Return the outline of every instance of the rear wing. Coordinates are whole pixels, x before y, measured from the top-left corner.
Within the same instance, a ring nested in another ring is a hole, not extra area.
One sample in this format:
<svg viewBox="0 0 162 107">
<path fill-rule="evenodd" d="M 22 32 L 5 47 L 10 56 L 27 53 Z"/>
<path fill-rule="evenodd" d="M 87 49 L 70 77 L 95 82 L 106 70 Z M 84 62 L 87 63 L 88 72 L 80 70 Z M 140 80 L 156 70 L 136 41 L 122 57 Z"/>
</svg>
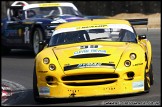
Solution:
<svg viewBox="0 0 162 107">
<path fill-rule="evenodd" d="M 131 23 L 129 24 L 136 25 L 148 25 L 148 18 L 144 18 L 146 19 L 125 19 Z"/>
</svg>

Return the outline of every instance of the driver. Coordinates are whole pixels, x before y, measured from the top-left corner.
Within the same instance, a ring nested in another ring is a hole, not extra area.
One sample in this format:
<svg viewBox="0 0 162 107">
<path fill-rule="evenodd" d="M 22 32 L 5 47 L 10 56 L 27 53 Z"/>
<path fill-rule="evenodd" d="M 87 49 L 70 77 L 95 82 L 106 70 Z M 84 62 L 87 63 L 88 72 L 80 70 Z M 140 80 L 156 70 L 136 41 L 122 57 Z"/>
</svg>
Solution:
<svg viewBox="0 0 162 107">
<path fill-rule="evenodd" d="M 17 16 L 21 21 L 23 17 L 23 11 L 21 10 L 18 11 L 18 16 Z"/>
<path fill-rule="evenodd" d="M 27 12 L 28 18 L 34 17 L 36 14 L 37 13 L 33 10 L 28 10 Z"/>
</svg>

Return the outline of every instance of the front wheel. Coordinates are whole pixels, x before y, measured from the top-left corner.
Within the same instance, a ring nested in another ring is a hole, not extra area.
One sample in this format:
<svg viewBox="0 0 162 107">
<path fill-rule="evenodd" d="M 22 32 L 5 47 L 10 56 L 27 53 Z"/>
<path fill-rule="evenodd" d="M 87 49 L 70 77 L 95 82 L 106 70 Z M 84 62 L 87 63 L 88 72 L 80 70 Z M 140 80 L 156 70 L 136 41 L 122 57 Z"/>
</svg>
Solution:
<svg viewBox="0 0 162 107">
<path fill-rule="evenodd" d="M 152 86 L 154 82 L 153 71 L 153 67 L 151 63 L 149 72 L 150 78 L 150 83 Z"/>
<path fill-rule="evenodd" d="M 40 28 L 36 28 L 33 35 L 33 50 L 35 55 L 37 55 L 43 48 L 42 44 L 41 46 L 40 43 L 38 42 L 43 41 L 43 33 L 41 29 Z"/>
<path fill-rule="evenodd" d="M 145 92 L 149 92 L 150 88 L 150 84 L 151 86 L 150 81 L 150 76 L 149 71 L 147 74 L 145 71 L 144 78 L 144 90 Z"/>
</svg>

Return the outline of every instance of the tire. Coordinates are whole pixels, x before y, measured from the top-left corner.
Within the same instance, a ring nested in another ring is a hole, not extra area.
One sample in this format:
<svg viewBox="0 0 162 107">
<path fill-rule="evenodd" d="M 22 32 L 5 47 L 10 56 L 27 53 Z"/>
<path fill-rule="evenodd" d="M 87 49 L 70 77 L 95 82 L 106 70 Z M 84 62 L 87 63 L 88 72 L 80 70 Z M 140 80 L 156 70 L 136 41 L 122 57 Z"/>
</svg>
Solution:
<svg viewBox="0 0 162 107">
<path fill-rule="evenodd" d="M 150 85 L 153 85 L 154 81 L 153 74 L 153 68 L 151 63 L 149 72 L 150 80 Z"/>
<path fill-rule="evenodd" d="M 150 85 L 150 81 L 147 78 L 149 77 L 146 76 L 146 71 L 144 75 L 145 78 L 144 78 L 144 90 L 145 92 L 149 92 L 150 89 L 150 86 L 149 86 Z M 150 78 L 150 77 L 149 78 Z"/>
<path fill-rule="evenodd" d="M 43 102 L 43 99 L 38 97 L 40 96 L 39 95 L 37 85 L 37 81 L 36 70 L 34 66 L 33 77 L 33 96 L 35 101 L 38 102 Z"/>
<path fill-rule="evenodd" d="M 41 29 L 42 28 L 37 28 L 34 30 L 33 37 L 33 51 L 36 56 L 43 48 L 43 45 L 40 45 L 39 42 L 42 41 L 43 41 L 43 33 Z"/>
</svg>

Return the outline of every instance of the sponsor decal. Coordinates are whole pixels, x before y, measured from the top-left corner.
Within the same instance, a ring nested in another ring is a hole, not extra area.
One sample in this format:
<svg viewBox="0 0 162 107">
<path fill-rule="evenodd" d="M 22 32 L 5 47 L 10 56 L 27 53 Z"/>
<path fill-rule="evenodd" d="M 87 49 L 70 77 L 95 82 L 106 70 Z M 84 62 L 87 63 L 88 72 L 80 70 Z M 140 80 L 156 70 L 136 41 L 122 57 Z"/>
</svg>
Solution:
<svg viewBox="0 0 162 107">
<path fill-rule="evenodd" d="M 85 63 L 81 64 L 78 64 L 77 68 L 81 68 L 90 67 L 96 67 L 101 66 L 102 63 Z"/>
<path fill-rule="evenodd" d="M 92 62 L 90 63 L 84 63 L 72 65 L 68 64 L 70 65 L 66 64 L 68 65 L 64 65 L 64 71 L 68 71 L 69 70 L 82 68 L 95 67 L 105 67 L 110 69 L 114 69 L 115 68 L 115 64 L 107 63 L 101 63 L 97 62 L 93 63 Z"/>
<path fill-rule="evenodd" d="M 48 87 L 39 87 L 39 95 L 49 95 L 50 93 L 50 91 Z"/>
<path fill-rule="evenodd" d="M 131 26 L 124 24 L 102 24 L 100 25 L 91 25 L 83 26 L 79 26 L 75 25 L 77 26 L 75 27 L 62 28 L 55 30 L 54 35 L 58 34 L 59 33 L 68 32 L 72 31 L 85 30 L 91 29 L 104 28 L 105 29 L 106 27 L 106 31 L 111 31 L 109 32 L 113 31 L 117 31 L 122 28 L 123 29 L 129 30 L 130 31 L 134 33 L 133 28 L 132 30 Z"/>
<path fill-rule="evenodd" d="M 24 41 L 25 43 L 29 43 L 29 27 L 25 27 L 24 37 Z"/>
<path fill-rule="evenodd" d="M 39 4 L 39 7 L 45 7 L 56 6 L 60 6 L 60 4 L 58 3 L 42 3 L 44 4 Z"/>
<path fill-rule="evenodd" d="M 108 28 L 108 25 L 92 25 L 88 26 L 84 26 L 76 27 L 77 30 L 85 29 L 96 28 Z"/>
<path fill-rule="evenodd" d="M 143 65 L 143 63 L 136 63 L 138 64 L 134 64 L 134 66 Z"/>
<path fill-rule="evenodd" d="M 144 81 L 139 81 L 137 82 L 133 82 L 132 84 L 133 90 L 143 89 L 144 87 Z"/>
<path fill-rule="evenodd" d="M 95 54 L 93 53 L 97 54 L 95 53 L 102 54 L 106 54 L 106 50 L 92 49 L 84 49 L 74 52 L 74 55 L 89 54 Z"/>
<path fill-rule="evenodd" d="M 109 61 L 109 64 L 114 64 L 114 62 L 113 61 Z"/>
<path fill-rule="evenodd" d="M 40 73 L 47 73 L 49 71 L 37 71 Z"/>
</svg>

